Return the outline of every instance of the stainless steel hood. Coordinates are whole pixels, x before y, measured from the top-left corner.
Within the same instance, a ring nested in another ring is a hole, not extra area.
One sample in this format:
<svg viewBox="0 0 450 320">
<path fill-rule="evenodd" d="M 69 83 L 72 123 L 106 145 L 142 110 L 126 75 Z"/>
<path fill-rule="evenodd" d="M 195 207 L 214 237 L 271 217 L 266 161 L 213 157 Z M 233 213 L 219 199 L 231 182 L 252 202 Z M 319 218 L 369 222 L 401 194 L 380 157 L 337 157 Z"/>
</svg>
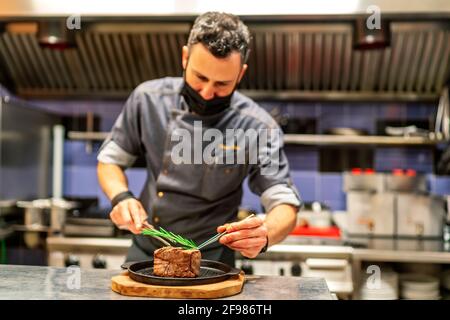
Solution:
<svg viewBox="0 0 450 320">
<path fill-rule="evenodd" d="M 448 0 L 344 0 L 340 1 L 330 0 L 318 0 L 310 1 L 304 0 L 294 1 L 290 0 L 262 1 L 256 5 L 251 1 L 233 0 L 221 1 L 199 0 L 129 0 L 125 1 L 119 0 L 102 1 L 82 0 L 66 2 L 58 0 L 15 0 L 0 2 L 0 17 L 4 19 L 18 19 L 54 17 L 65 17 L 76 14 L 89 18 L 106 17 L 110 18 L 133 17 L 171 17 L 194 16 L 207 11 L 219 11 L 228 12 L 242 16 L 255 17 L 280 15 L 287 16 L 325 16 L 366 14 L 369 7 L 374 6 L 378 7 L 383 15 L 398 14 L 402 15 L 433 14 L 439 13 L 443 16 L 450 14 L 450 4 Z"/>
<path fill-rule="evenodd" d="M 160 77 L 181 75 L 180 49 L 186 42 L 191 24 L 196 14 L 208 10 L 222 10 L 240 14 L 249 26 L 254 39 L 249 62 L 249 70 L 240 87 L 241 91 L 257 99 L 370 100 L 437 100 L 443 86 L 449 81 L 450 63 L 450 1 L 401 1 L 393 3 L 388 1 L 349 1 L 343 6 L 323 6 L 322 11 L 318 5 L 327 1 L 314 1 L 316 6 L 290 3 L 290 7 L 284 7 L 279 0 L 270 17 L 265 6 L 254 6 L 253 11 L 247 5 L 233 7 L 241 10 L 231 10 L 234 1 L 227 1 L 227 7 L 213 8 L 204 1 L 146 1 L 152 3 L 166 4 L 152 8 L 129 1 L 122 14 L 114 0 L 102 10 L 90 4 L 66 9 L 59 5 L 48 7 L 53 1 L 22 1 L 2 5 L 4 10 L 0 10 L 0 22 L 5 30 L 0 39 L 0 67 L 4 78 L 0 80 L 20 96 L 50 98 L 80 98 L 87 97 L 125 98 L 136 85 L 143 81 Z M 380 7 L 383 19 L 389 20 L 391 33 L 390 47 L 378 50 L 353 50 L 355 19 L 368 16 L 365 9 L 374 2 Z M 40 46 L 37 39 L 37 21 L 53 21 L 74 13 L 81 14 L 81 29 L 75 32 L 75 47 L 57 50 Z M 46 3 L 47 7 L 29 5 L 37 2 Z M 291 8 L 290 13 L 284 12 L 281 8 Z"/>
</svg>

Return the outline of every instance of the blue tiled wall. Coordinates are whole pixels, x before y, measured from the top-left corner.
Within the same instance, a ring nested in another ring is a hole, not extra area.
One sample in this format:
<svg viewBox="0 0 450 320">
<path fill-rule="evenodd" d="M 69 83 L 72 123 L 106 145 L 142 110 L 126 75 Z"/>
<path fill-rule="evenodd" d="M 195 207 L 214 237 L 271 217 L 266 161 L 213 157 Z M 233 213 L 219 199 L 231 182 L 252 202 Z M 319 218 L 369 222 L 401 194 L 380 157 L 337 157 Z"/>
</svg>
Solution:
<svg viewBox="0 0 450 320">
<path fill-rule="evenodd" d="M 364 103 L 353 104 L 339 103 L 282 103 L 267 102 L 259 104 L 268 111 L 276 107 L 283 114 L 287 114 L 292 117 L 314 118 L 317 122 L 317 132 L 322 133 L 330 128 L 343 126 L 367 130 L 371 134 L 376 133 L 376 121 L 385 119 L 390 120 L 425 120 L 433 118 L 436 106 L 429 104 L 386 104 Z M 342 178 L 340 173 L 319 173 L 319 155 L 316 147 L 286 146 L 285 150 L 290 163 L 292 177 L 304 201 L 321 201 L 329 206 L 334 210 L 345 210 L 345 195 L 342 191 Z M 93 154 L 87 154 L 85 150 L 85 143 L 78 141 L 67 141 L 65 147 L 64 191 L 67 196 L 99 196 L 101 205 L 106 207 L 109 203 L 98 186 L 95 169 L 97 144 Z M 411 168 L 423 173 L 427 173 L 430 189 L 433 193 L 442 194 L 450 193 L 450 179 L 446 177 L 436 177 L 431 174 L 433 167 L 433 159 L 430 151 L 423 149 L 393 148 L 378 148 L 375 153 L 375 170 L 380 171 L 389 171 L 395 168 Z M 40 101 L 35 103 L 45 109 L 69 115 L 85 114 L 86 111 L 93 111 L 101 117 L 101 130 L 109 130 L 113 124 L 122 107 L 123 102 L 94 101 L 82 102 L 66 102 Z M 127 171 L 131 189 L 138 194 L 144 183 L 146 176 L 145 169 L 132 169 Z M 245 182 L 244 187 L 244 195 L 242 205 L 257 210 L 261 208 L 259 198 L 252 194 Z"/>
<path fill-rule="evenodd" d="M 433 171 L 433 154 L 429 150 L 423 149 L 394 148 L 381 148 L 376 150 L 375 157 L 375 167 L 376 171 L 387 172 L 397 168 L 407 168 L 415 170 L 422 173 L 428 173 Z"/>
</svg>

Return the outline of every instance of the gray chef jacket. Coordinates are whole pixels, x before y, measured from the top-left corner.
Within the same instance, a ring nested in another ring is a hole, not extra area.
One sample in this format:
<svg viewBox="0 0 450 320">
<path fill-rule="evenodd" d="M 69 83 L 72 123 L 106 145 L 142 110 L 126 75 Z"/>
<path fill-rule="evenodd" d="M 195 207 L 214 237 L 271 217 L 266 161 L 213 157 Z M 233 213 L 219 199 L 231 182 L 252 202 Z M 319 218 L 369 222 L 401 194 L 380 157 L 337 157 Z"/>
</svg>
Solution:
<svg viewBox="0 0 450 320">
<path fill-rule="evenodd" d="M 177 132 L 192 132 L 201 124 L 201 131 L 213 127 L 226 135 L 226 129 L 279 129 L 278 125 L 268 113 L 247 97 L 235 91 L 231 100 L 230 108 L 217 115 L 209 116 L 201 116 L 191 113 L 180 92 L 183 85 L 183 79 L 167 77 L 142 83 L 130 95 L 110 134 L 101 147 L 97 159 L 103 163 L 120 165 L 124 169 L 131 166 L 139 156 L 145 158 L 147 170 L 147 180 L 139 198 L 148 214 L 148 222 L 154 225 L 191 239 L 198 245 L 215 234 L 217 226 L 236 220 L 239 206 L 242 199 L 242 183 L 247 176 L 250 190 L 261 197 L 262 204 L 267 212 L 279 204 L 288 204 L 299 207 L 301 203 L 298 193 L 290 178 L 288 162 L 282 148 L 283 143 L 281 134 L 268 140 L 265 154 L 277 154 L 277 172 L 269 174 L 261 174 L 265 164 L 264 157 L 258 157 L 258 163 L 251 163 L 247 156 L 245 164 L 220 161 L 198 164 L 193 161 L 184 163 L 173 163 L 172 150 L 180 142 L 173 138 Z M 127 261 L 145 260 L 152 257 L 154 250 L 162 246 L 158 241 L 148 236 L 134 235 L 132 244 L 127 257 Z M 234 264 L 234 252 L 217 242 L 202 250 L 202 258 Z M 225 148 L 223 153 L 236 152 L 236 148 Z"/>
</svg>

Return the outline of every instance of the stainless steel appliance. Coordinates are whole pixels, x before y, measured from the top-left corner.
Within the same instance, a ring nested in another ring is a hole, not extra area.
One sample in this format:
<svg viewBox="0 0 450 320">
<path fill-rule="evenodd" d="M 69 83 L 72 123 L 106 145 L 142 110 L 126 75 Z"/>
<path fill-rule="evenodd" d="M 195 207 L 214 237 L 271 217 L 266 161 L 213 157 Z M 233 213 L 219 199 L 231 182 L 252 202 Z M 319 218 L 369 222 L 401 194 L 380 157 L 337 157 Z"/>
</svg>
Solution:
<svg viewBox="0 0 450 320">
<path fill-rule="evenodd" d="M 40 231 L 52 233 L 60 233 L 63 229 L 68 211 L 76 208 L 77 204 L 74 202 L 61 199 L 39 199 L 31 201 L 18 201 L 17 206 L 24 209 L 24 224 L 22 229 L 26 231 Z"/>
<path fill-rule="evenodd" d="M 124 263 L 128 249 L 131 245 L 131 239 L 105 238 L 81 237 L 69 237 L 55 236 L 47 238 L 48 264 L 50 266 L 62 267 L 74 265 L 84 269 L 90 269 L 95 268 L 121 270 L 120 266 Z"/>
<path fill-rule="evenodd" d="M 385 192 L 385 182 L 383 174 L 376 174 L 371 171 L 368 173 L 357 171 L 359 172 L 350 172 L 344 173 L 343 182 L 343 188 L 347 195 L 347 228 L 346 232 L 350 235 L 394 236 L 395 232 L 394 200 L 394 196 L 390 193 Z"/>
<path fill-rule="evenodd" d="M 332 224 L 332 220 L 330 208 L 323 204 L 316 201 L 311 203 L 305 203 L 302 209 L 298 211 L 297 216 L 297 226 L 306 226 L 320 228 L 329 228 Z"/>
<path fill-rule="evenodd" d="M 405 193 L 398 193 L 396 196 L 396 200 L 397 236 L 406 237 L 411 237 L 442 238 L 443 234 L 445 213 L 444 202 L 443 198 L 428 195 Z"/>
<path fill-rule="evenodd" d="M 351 235 L 395 236 L 395 218 L 394 195 L 390 193 L 378 193 L 359 191 L 351 191 L 347 193 L 347 207 L 348 215 L 347 232 Z"/>
<path fill-rule="evenodd" d="M 381 173 L 366 175 L 360 173 L 356 174 L 350 172 L 344 173 L 344 190 L 347 194 L 347 233 L 351 236 L 370 236 L 442 238 L 445 214 L 445 200 L 441 197 L 429 194 L 425 176 L 417 174 L 413 171 L 397 170 L 393 173 Z"/>
</svg>

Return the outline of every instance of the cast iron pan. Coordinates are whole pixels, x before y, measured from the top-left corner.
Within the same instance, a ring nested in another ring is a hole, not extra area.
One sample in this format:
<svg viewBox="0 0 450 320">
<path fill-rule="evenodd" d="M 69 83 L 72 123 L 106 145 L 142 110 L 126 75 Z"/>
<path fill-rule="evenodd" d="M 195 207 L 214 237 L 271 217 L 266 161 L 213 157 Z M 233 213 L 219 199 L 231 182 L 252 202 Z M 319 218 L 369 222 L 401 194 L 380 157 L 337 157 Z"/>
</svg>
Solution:
<svg viewBox="0 0 450 320">
<path fill-rule="evenodd" d="M 128 270 L 130 278 L 138 282 L 155 285 L 170 286 L 185 286 L 209 284 L 224 281 L 231 277 L 239 274 L 240 270 L 223 263 L 215 261 L 202 259 L 200 267 L 200 276 L 193 278 L 185 278 L 163 277 L 157 276 L 153 274 L 153 259 L 149 260 L 136 262 L 129 262 L 122 265 L 121 267 Z"/>
</svg>

